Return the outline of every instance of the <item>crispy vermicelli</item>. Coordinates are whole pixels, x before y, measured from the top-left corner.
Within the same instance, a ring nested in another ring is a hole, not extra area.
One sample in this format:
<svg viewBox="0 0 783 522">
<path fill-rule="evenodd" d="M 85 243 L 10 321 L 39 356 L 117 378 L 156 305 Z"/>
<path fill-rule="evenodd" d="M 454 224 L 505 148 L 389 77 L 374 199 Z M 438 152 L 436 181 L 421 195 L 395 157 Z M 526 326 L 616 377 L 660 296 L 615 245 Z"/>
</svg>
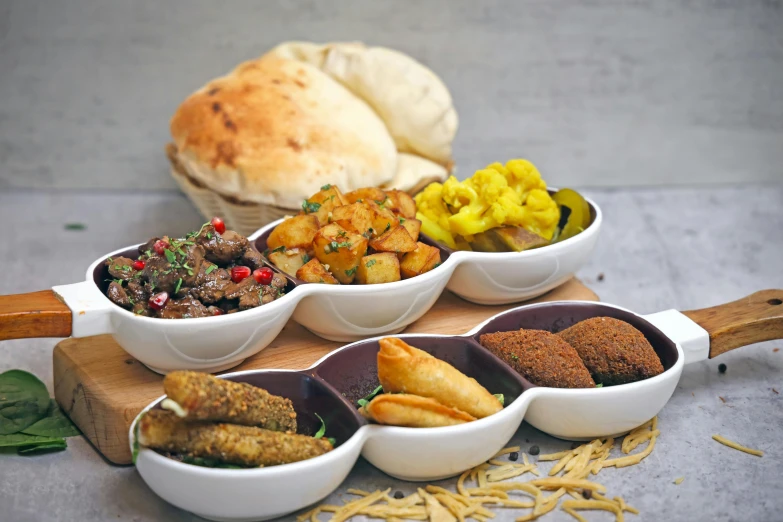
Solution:
<svg viewBox="0 0 783 522">
<path fill-rule="evenodd" d="M 603 500 L 566 500 L 561 504 L 565 508 L 574 510 L 576 509 L 599 510 L 609 511 L 615 514 L 616 522 L 624 522 L 624 518 L 622 510 L 614 503 Z"/>
<path fill-rule="evenodd" d="M 510 446 L 512 447 L 507 447 L 502 449 L 497 453 L 494 456 L 495 459 L 509 453 L 518 452 L 521 450 L 520 446 Z"/>
<path fill-rule="evenodd" d="M 360 515 L 392 522 L 407 520 L 434 520 L 438 522 L 465 522 L 470 519 L 480 522 L 488 522 L 497 515 L 486 507 L 532 510 L 517 518 L 515 522 L 527 522 L 535 520 L 559 507 L 580 522 L 587 520 L 576 510 L 587 509 L 605 510 L 614 514 L 617 521 L 623 521 L 623 512 L 638 514 L 638 510 L 626 504 L 622 497 L 616 496 L 612 499 L 601 494 L 607 490 L 604 486 L 587 478 L 610 466 L 621 467 L 637 464 L 650 453 L 660 432 L 657 428 L 657 417 L 626 434 L 620 447 L 625 456 L 614 459 L 608 459 L 615 442 L 613 438 L 597 439 L 566 451 L 540 456 L 539 461 L 557 461 L 548 477 L 535 479 L 526 482 L 506 481 L 510 478 L 528 473 L 539 475 L 538 465 L 529 461 L 526 455 L 522 454 L 523 464 L 499 460 L 500 456 L 520 450 L 518 446 L 505 448 L 491 459 L 459 474 L 455 493 L 439 486 L 428 485 L 418 492 L 401 499 L 395 499 L 387 495 L 389 491 L 369 493 L 363 490 L 351 488 L 346 492 L 363 497 L 342 506 L 323 505 L 297 517 L 297 522 L 318 522 L 317 515 L 324 512 L 335 513 L 329 522 L 343 522 L 352 516 Z M 644 450 L 635 454 L 627 454 L 644 442 L 649 443 Z M 513 498 L 520 493 L 530 496 L 530 500 Z M 574 499 L 561 500 L 566 493 Z M 468 487 L 465 483 L 473 483 L 475 487 Z"/>
<path fill-rule="evenodd" d="M 720 443 L 737 450 L 753 455 L 761 457 L 763 456 L 763 451 L 752 449 L 730 440 L 716 434 L 712 436 L 713 439 Z"/>
</svg>

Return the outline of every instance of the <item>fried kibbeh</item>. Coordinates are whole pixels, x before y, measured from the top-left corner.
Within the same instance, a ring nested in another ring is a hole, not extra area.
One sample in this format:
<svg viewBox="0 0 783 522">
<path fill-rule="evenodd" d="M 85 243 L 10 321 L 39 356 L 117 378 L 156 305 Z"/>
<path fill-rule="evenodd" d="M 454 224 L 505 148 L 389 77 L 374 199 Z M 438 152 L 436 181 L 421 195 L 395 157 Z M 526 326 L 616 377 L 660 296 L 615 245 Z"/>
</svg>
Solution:
<svg viewBox="0 0 783 522">
<path fill-rule="evenodd" d="M 607 386 L 628 383 L 650 378 L 663 372 L 664 370 L 660 359 L 649 342 L 639 330 L 624 321 L 608 317 L 595 317 L 580 322 L 556 334 L 575 349 L 595 381 Z"/>
<path fill-rule="evenodd" d="M 505 362 L 525 378 L 536 385 L 557 388 L 595 388 L 595 383 L 576 350 L 561 338 L 549 332 L 541 330 L 524 330 L 484 334 L 479 337 L 481 345 Z"/>
</svg>

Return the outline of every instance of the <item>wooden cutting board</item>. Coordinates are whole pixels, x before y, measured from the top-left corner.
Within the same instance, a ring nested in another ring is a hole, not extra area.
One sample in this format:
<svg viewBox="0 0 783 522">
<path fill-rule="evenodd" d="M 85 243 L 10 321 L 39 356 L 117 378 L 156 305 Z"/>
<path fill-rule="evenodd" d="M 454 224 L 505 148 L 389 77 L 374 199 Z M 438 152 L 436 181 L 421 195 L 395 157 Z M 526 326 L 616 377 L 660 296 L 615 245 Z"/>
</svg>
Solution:
<svg viewBox="0 0 783 522">
<path fill-rule="evenodd" d="M 121 349 L 109 335 L 77 339 L 70 338 L 58 343 L 53 352 L 53 369 L 56 400 L 82 432 L 109 461 L 116 464 L 131 464 L 131 455 L 128 444 L 128 432 L 130 424 L 142 408 L 163 394 L 161 375 L 152 372 Z M 342 344 L 321 339 L 290 320 L 281 333 L 266 349 L 229 371 L 269 368 L 304 369 Z M 482 306 L 469 303 L 445 291 L 431 310 L 422 318 L 410 326 L 404 333 L 463 334 L 489 317 L 517 305 Z M 563 300 L 598 300 L 597 295 L 575 278 L 532 302 Z"/>
</svg>

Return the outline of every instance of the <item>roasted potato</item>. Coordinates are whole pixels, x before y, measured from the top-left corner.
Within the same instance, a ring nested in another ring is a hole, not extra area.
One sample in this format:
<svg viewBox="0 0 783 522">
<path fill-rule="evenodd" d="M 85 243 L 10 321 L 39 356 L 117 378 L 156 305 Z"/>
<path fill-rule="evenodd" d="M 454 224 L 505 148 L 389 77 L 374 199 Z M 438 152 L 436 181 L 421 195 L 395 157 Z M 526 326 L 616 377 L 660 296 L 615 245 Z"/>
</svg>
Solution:
<svg viewBox="0 0 783 522">
<path fill-rule="evenodd" d="M 372 187 L 358 189 L 347 193 L 344 196 L 347 203 L 354 203 L 360 200 L 365 201 L 375 201 L 379 203 L 386 199 L 386 193 L 381 189 L 373 187 Z"/>
<path fill-rule="evenodd" d="M 519 252 L 547 245 L 549 241 L 542 237 L 523 228 L 514 226 L 509 226 L 492 229 L 474 236 L 471 245 L 474 250 L 485 252 Z"/>
<path fill-rule="evenodd" d="M 416 217 L 416 204 L 412 197 L 406 192 L 398 190 L 387 190 L 386 193 L 389 201 L 383 205 L 385 207 L 407 219 L 412 219 Z"/>
<path fill-rule="evenodd" d="M 378 252 L 413 252 L 417 247 L 417 243 L 411 237 L 403 225 L 398 225 L 391 228 L 386 232 L 377 237 L 369 241 L 369 246 L 374 250 Z"/>
<path fill-rule="evenodd" d="M 329 265 L 329 269 L 341 284 L 349 284 L 354 280 L 357 269 L 362 257 L 366 254 L 368 241 L 364 236 L 348 231 L 336 223 L 332 223 L 320 229 L 316 234 L 313 243 L 315 255 L 323 264 Z"/>
<path fill-rule="evenodd" d="M 319 226 L 317 217 L 313 214 L 305 214 L 292 217 L 287 219 L 274 228 L 268 237 L 267 242 L 267 248 L 273 250 L 283 246 L 288 249 L 299 248 L 309 250 Z"/>
<path fill-rule="evenodd" d="M 417 219 L 413 219 L 401 218 L 400 223 L 408 232 L 413 241 L 418 241 L 419 236 L 421 228 L 422 222 Z"/>
<path fill-rule="evenodd" d="M 372 228 L 372 219 L 373 213 L 368 206 L 359 202 L 338 207 L 332 211 L 332 222 L 337 223 L 345 229 L 362 235 L 369 236 Z"/>
<path fill-rule="evenodd" d="M 347 204 L 347 202 L 342 194 L 336 186 L 332 185 L 324 185 L 319 192 L 304 201 L 302 207 L 304 214 L 314 214 L 317 218 L 320 226 L 326 226 L 330 221 L 330 214 L 337 208 Z"/>
<path fill-rule="evenodd" d="M 309 257 L 305 250 L 300 248 L 288 249 L 281 247 L 278 249 L 270 252 L 267 257 L 273 264 L 288 275 L 295 276 L 300 267 L 309 261 Z"/>
<path fill-rule="evenodd" d="M 416 250 L 409 252 L 403 256 L 400 266 L 401 277 L 405 279 L 417 276 L 427 272 L 431 270 L 440 264 L 440 251 L 438 248 L 419 242 L 418 241 Z"/>
<path fill-rule="evenodd" d="M 311 259 L 296 271 L 295 276 L 299 279 L 305 282 L 310 283 L 339 284 L 339 282 L 324 266 L 318 259 Z"/>
<path fill-rule="evenodd" d="M 356 272 L 356 281 L 360 284 L 376 284 L 393 282 L 401 280 L 400 269 L 400 264 L 397 257 L 394 253 L 386 252 L 363 256 Z"/>
<path fill-rule="evenodd" d="M 371 218 L 374 235 L 377 236 L 386 232 L 399 223 L 398 217 L 388 209 L 384 208 L 374 201 L 364 201 L 363 204 L 367 205 L 371 212 L 372 216 Z"/>
</svg>

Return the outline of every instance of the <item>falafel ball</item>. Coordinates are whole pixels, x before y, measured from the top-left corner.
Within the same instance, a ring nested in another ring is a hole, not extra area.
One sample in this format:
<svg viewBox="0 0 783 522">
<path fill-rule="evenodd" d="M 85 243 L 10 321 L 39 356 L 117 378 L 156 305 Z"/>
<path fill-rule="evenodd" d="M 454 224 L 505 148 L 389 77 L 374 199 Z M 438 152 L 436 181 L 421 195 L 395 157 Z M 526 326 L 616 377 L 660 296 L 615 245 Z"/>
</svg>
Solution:
<svg viewBox="0 0 783 522">
<path fill-rule="evenodd" d="M 536 385 L 557 388 L 592 388 L 596 385 L 575 349 L 558 336 L 544 330 L 520 330 L 480 335 L 480 344 L 508 364 L 526 379 Z"/>
<path fill-rule="evenodd" d="M 579 355 L 595 381 L 607 385 L 624 384 L 650 378 L 663 372 L 664 370 L 660 359 L 649 342 L 639 330 L 624 321 L 608 317 L 597 317 L 584 320 L 557 334 L 574 348 Z"/>
</svg>

